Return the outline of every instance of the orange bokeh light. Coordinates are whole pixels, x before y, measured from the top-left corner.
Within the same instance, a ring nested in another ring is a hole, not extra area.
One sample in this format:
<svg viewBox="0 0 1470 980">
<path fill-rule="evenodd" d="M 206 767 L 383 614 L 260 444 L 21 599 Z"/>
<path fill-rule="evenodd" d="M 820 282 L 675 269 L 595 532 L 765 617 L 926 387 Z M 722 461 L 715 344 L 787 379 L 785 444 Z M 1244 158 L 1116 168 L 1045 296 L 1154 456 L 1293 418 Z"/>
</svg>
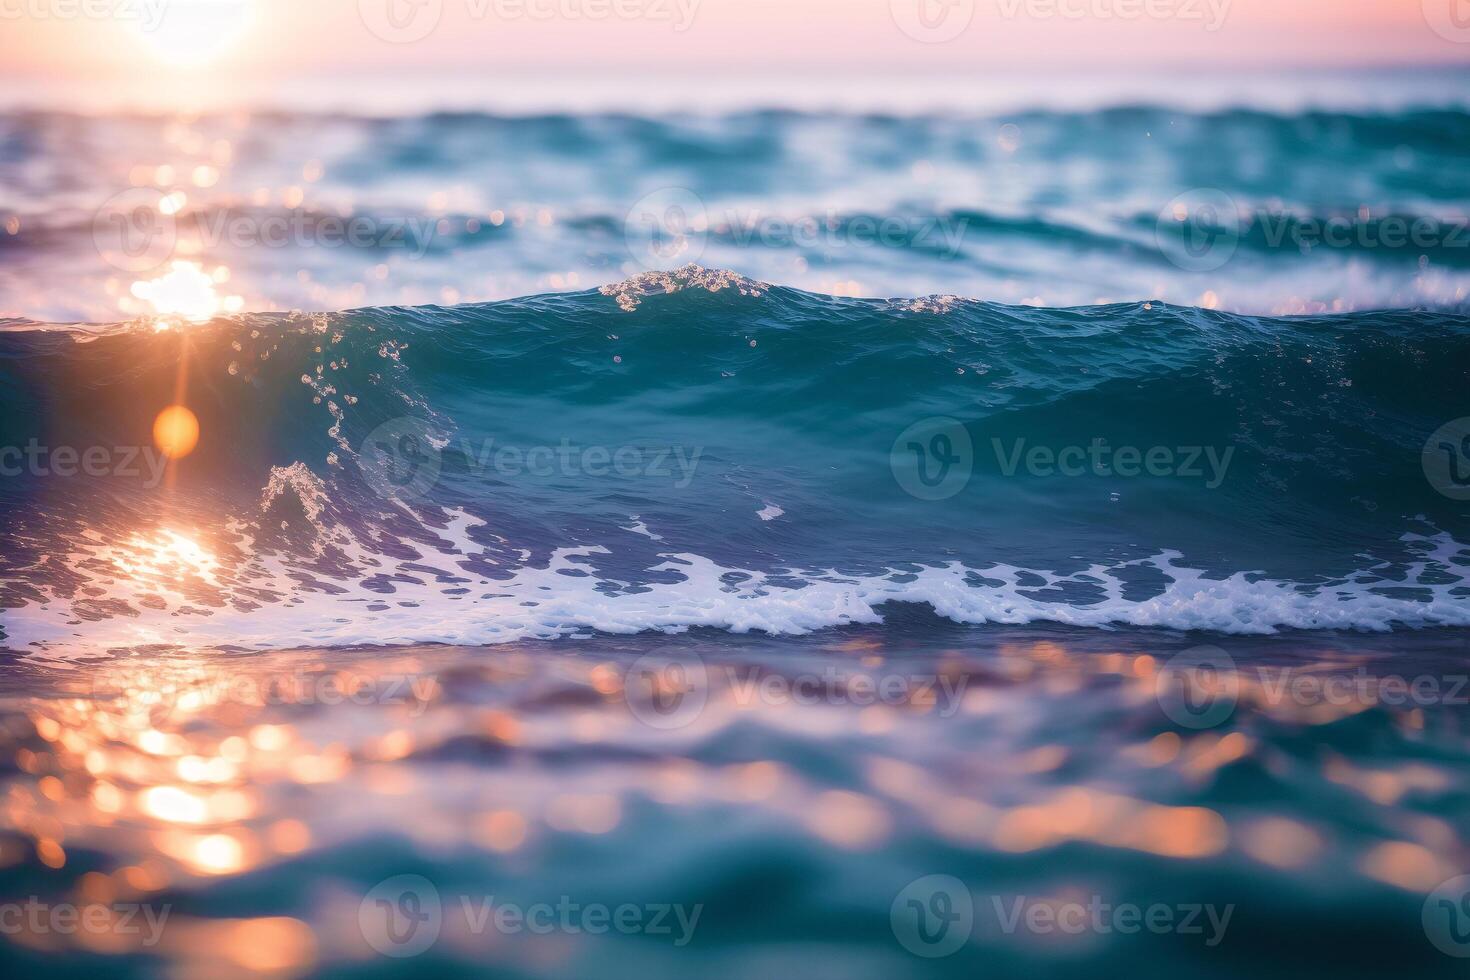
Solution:
<svg viewBox="0 0 1470 980">
<path fill-rule="evenodd" d="M 190 454 L 196 447 L 200 432 L 198 419 L 192 411 L 181 405 L 173 405 L 160 412 L 153 425 L 153 436 L 155 444 L 162 453 L 172 459 L 180 459 Z"/>
</svg>

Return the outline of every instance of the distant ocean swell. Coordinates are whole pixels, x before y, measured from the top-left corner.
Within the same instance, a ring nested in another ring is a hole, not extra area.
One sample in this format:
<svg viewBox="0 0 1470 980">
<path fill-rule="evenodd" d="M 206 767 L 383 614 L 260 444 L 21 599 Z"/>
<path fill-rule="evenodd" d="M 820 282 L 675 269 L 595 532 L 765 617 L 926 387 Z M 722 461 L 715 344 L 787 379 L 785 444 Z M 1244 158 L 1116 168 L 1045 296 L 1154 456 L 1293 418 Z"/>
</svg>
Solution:
<svg viewBox="0 0 1470 980">
<path fill-rule="evenodd" d="M 255 647 L 432 642 L 479 644 L 523 638 L 698 628 L 792 634 L 881 619 L 888 602 L 922 603 L 957 623 L 1056 623 L 1258 633 L 1289 629 L 1388 629 L 1469 625 L 1470 426 L 1451 412 L 1470 379 L 1470 319 L 1452 312 L 1404 312 L 1268 319 L 1147 302 L 1050 311 L 942 297 L 894 301 L 840 299 L 761 283 L 730 273 L 689 267 L 590 291 L 458 307 L 385 308 L 326 314 L 243 314 L 161 333 L 143 324 L 81 330 L 10 321 L 0 335 L 0 445 L 34 451 L 8 455 L 0 492 L 12 527 L 0 549 L 0 620 L 8 647 L 44 654 L 181 644 Z M 157 478 L 149 426 L 180 384 L 202 427 L 197 452 Z M 107 449 L 113 470 L 79 472 L 88 449 Z M 136 473 L 120 471 L 126 448 L 135 448 Z"/>
<path fill-rule="evenodd" d="M 1405 106 L 1371 111 L 1220 109 L 1206 113 L 1143 104 L 1074 112 L 1033 110 L 993 116 L 769 111 L 651 116 L 614 113 L 502 116 L 472 112 L 386 117 L 279 111 L 173 116 L 8 111 L 0 114 L 0 313 L 40 320 L 106 322 L 167 310 L 154 283 L 178 260 L 223 273 L 217 292 L 243 309 L 335 311 L 355 307 L 488 301 L 614 282 L 644 270 L 696 263 L 830 295 L 910 296 L 944 292 L 1020 305 L 1073 306 L 1156 297 L 1176 304 L 1272 315 L 1406 308 L 1464 312 L 1470 292 L 1470 112 Z"/>
</svg>

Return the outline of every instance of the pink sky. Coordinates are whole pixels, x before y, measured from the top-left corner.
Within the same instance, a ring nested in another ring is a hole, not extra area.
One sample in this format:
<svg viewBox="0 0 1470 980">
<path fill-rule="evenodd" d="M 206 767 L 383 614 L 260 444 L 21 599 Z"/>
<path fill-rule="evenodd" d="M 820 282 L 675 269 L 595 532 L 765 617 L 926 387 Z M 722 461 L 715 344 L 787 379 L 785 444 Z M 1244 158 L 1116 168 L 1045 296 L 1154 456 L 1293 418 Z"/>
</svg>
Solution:
<svg viewBox="0 0 1470 980">
<path fill-rule="evenodd" d="M 0 0 L 0 36 L 6 37 L 5 74 L 33 76 L 128 76 L 177 85 L 180 69 L 165 62 L 198 60 L 194 73 L 245 72 L 251 78 L 383 69 L 464 68 L 500 72 L 524 68 L 716 69 L 782 68 L 943 70 L 1206 67 L 1467 63 L 1470 54 L 1470 0 L 360 0 Z M 891 7 L 926 3 L 934 17 L 972 1 L 976 12 L 959 36 L 942 43 L 923 43 L 900 30 Z M 439 4 L 432 33 L 410 43 L 390 43 L 372 33 L 366 23 L 386 3 Z M 651 12 L 639 19 L 555 15 L 556 8 L 629 4 Z M 67 4 L 114 5 L 113 19 L 68 18 Z M 1454 41 L 1430 28 L 1432 19 L 1453 25 L 1450 11 L 1461 10 L 1465 37 Z M 161 29 L 147 33 L 139 27 L 157 3 L 167 3 Z M 1131 4 L 1176 15 L 1126 18 L 1118 13 Z"/>
</svg>

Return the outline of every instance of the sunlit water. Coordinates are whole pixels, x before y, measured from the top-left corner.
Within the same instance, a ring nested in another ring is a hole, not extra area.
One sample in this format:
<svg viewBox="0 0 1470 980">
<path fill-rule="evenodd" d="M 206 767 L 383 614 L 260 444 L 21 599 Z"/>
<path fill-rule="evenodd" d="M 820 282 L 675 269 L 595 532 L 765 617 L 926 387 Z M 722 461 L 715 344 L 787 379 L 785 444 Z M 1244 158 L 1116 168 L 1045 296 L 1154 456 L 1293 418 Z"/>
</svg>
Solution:
<svg viewBox="0 0 1470 980">
<path fill-rule="evenodd" d="M 9 112 L 0 123 L 0 378 L 0 649 L 0 905 L 92 916 L 87 928 L 0 913 L 6 962 L 28 972 L 186 977 L 269 975 L 748 976 L 1457 975 L 1470 768 L 1465 655 L 1470 599 L 1463 394 L 1470 379 L 1465 222 L 1470 123 L 1462 109 L 1390 85 L 1337 102 L 953 109 L 920 115 L 712 110 L 706 113 L 452 114 Z M 1103 906 L 1164 910 L 1176 927 L 1123 930 Z M 1305 246 L 1290 233 L 1329 228 L 1347 238 Z M 548 910 L 534 930 L 503 910 Z"/>
</svg>

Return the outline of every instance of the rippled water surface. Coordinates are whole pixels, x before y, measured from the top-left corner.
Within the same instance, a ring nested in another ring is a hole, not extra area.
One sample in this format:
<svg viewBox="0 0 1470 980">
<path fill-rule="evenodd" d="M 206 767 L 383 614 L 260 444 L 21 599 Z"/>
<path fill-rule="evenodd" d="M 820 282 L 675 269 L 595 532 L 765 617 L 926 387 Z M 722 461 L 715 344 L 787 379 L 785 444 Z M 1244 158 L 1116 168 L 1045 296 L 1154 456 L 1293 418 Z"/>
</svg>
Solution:
<svg viewBox="0 0 1470 980">
<path fill-rule="evenodd" d="M 577 113 L 221 111 L 182 114 L 6 109 L 0 121 L 0 768 L 0 957 L 20 973 L 202 977 L 335 975 L 680 976 L 1454 976 L 1468 951 L 1470 519 L 1470 321 L 1467 317 L 1470 116 L 1422 80 L 1360 99 L 1164 102 L 900 113 L 748 110 Z"/>
</svg>

